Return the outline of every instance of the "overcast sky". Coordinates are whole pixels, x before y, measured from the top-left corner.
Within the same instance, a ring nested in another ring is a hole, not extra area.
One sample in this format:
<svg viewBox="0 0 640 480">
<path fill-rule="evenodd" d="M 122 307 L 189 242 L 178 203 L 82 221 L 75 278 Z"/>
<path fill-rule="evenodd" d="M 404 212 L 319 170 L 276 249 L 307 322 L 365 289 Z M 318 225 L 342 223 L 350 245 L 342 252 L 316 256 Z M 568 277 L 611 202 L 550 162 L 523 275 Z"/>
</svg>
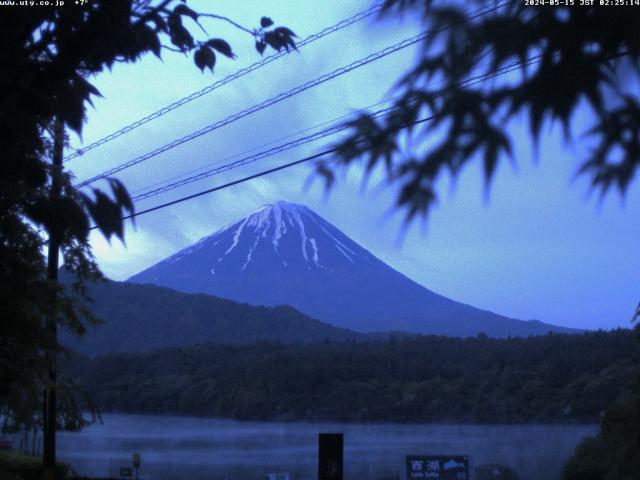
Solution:
<svg viewBox="0 0 640 480">
<path fill-rule="evenodd" d="M 127 226 L 126 247 L 114 240 L 110 245 L 95 233 L 92 238 L 94 253 L 105 274 L 120 281 L 267 203 L 281 200 L 304 203 L 391 266 L 430 289 L 458 301 L 520 319 L 537 319 L 559 325 L 588 328 L 628 327 L 633 310 L 640 298 L 640 215 L 640 190 L 636 182 L 624 202 L 614 194 L 601 203 L 589 196 L 586 180 L 572 178 L 589 145 L 578 136 L 572 145 L 565 144 L 558 128 L 546 130 L 535 161 L 526 129 L 517 122 L 510 130 L 515 139 L 517 165 L 501 164 L 487 200 L 478 167 L 469 167 L 453 187 L 445 178 L 441 186 L 441 200 L 426 224 L 416 223 L 402 234 L 402 214 L 393 210 L 394 192 L 374 181 L 366 192 L 361 189 L 359 172 L 353 170 L 327 197 L 319 181 L 304 189 L 312 167 L 300 166 L 138 218 L 135 228 Z M 275 95 L 419 32 L 420 23 L 408 17 L 394 21 L 361 22 L 262 68 L 67 164 L 80 181 Z M 181 146 L 118 174 L 132 193 L 345 115 L 391 97 L 394 81 L 416 58 L 411 47 Z M 252 38 L 224 23 L 206 23 L 209 33 L 229 40 L 239 57 L 235 61 L 219 58 L 214 73 L 200 73 L 189 58 L 166 51 L 161 62 L 151 55 L 134 65 L 118 65 L 93 80 L 105 98 L 96 99 L 81 140 L 71 134 L 71 145 L 80 147 L 258 60 Z M 189 5 L 228 16 L 249 27 L 256 26 L 263 14 L 292 29 L 302 38 L 372 5 L 363 0 L 334 0 L 322 2 L 244 0 L 240 2 L 194 2 Z M 294 150 L 141 202 L 139 210 L 322 150 L 330 140 Z M 580 111 L 574 120 L 578 128 L 588 123 L 587 112 Z"/>
</svg>

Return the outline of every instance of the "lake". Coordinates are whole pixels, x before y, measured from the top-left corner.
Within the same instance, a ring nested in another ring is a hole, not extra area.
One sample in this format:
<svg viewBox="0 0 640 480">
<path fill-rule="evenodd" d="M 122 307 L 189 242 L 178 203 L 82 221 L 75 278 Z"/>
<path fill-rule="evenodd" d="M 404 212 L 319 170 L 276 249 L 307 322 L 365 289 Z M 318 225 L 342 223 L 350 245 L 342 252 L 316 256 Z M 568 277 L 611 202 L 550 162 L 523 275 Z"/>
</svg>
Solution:
<svg viewBox="0 0 640 480">
<path fill-rule="evenodd" d="M 429 424 L 367 424 L 248 422 L 193 417 L 105 414 L 103 425 L 94 425 L 78 433 L 58 433 L 58 456 L 82 474 L 106 477 L 117 477 L 121 467 L 130 467 L 132 452 L 141 453 L 140 477 L 155 480 L 212 480 L 228 478 L 234 480 L 263 480 L 266 473 L 289 472 L 292 480 L 315 479 L 317 470 L 317 435 L 321 432 L 344 432 L 345 479 L 372 480 L 403 477 L 404 456 L 408 454 L 423 454 L 468 455 L 472 466 L 490 463 L 505 464 L 517 471 L 522 480 L 557 479 L 563 463 L 581 439 L 598 431 L 596 425 L 451 425 Z"/>
</svg>

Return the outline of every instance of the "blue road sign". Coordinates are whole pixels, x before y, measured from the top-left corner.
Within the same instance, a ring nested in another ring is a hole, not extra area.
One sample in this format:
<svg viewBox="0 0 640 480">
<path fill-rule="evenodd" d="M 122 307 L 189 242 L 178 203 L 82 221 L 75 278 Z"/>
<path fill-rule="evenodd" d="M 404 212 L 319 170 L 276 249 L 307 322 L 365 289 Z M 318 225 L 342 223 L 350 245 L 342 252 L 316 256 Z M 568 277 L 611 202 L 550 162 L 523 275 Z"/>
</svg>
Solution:
<svg viewBox="0 0 640 480">
<path fill-rule="evenodd" d="M 469 480 L 469 460 L 467 456 L 454 456 L 436 455 L 438 456 L 426 455 L 421 456 L 415 455 L 408 455 L 406 458 L 407 480 Z"/>
</svg>

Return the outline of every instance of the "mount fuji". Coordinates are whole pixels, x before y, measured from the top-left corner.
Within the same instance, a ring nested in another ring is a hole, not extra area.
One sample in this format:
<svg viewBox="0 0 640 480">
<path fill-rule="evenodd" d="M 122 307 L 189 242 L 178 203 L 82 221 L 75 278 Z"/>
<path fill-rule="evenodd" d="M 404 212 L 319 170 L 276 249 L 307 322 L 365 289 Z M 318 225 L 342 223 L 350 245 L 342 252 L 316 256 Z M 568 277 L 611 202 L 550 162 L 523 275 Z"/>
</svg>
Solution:
<svg viewBox="0 0 640 480">
<path fill-rule="evenodd" d="M 458 336 L 472 336 L 482 332 L 494 337 L 523 336 L 556 332 L 569 333 L 577 331 L 538 322 L 516 320 L 460 303 L 437 294 L 406 277 L 377 258 L 307 207 L 280 201 L 264 206 L 247 217 L 218 231 L 130 278 L 129 282 L 154 284 L 189 293 L 204 293 L 251 304 L 269 306 L 288 305 L 316 319 L 341 327 L 363 332 L 384 331 L 400 331 Z"/>
</svg>

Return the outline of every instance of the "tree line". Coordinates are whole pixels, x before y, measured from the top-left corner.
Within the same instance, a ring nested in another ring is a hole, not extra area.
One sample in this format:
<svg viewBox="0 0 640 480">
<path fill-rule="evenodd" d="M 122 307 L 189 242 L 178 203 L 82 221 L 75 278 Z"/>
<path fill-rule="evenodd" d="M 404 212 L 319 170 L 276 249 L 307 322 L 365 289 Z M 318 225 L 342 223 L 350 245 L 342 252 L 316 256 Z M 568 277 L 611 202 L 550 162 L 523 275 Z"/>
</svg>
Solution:
<svg viewBox="0 0 640 480">
<path fill-rule="evenodd" d="M 207 344 L 184 348 L 169 348 L 148 353 L 113 354 L 91 359 L 86 357 L 76 358 L 65 366 L 66 374 L 93 398 L 103 411 L 213 416 L 246 420 L 321 420 L 419 422 L 599 422 L 606 409 L 627 393 L 638 368 L 640 355 L 634 333 L 628 330 L 570 335 L 552 334 L 528 338 L 492 339 L 483 335 L 466 339 L 432 336 L 413 338 L 393 338 L 383 342 L 361 343 L 352 342 L 291 345 L 263 342 L 242 346 Z"/>
</svg>

